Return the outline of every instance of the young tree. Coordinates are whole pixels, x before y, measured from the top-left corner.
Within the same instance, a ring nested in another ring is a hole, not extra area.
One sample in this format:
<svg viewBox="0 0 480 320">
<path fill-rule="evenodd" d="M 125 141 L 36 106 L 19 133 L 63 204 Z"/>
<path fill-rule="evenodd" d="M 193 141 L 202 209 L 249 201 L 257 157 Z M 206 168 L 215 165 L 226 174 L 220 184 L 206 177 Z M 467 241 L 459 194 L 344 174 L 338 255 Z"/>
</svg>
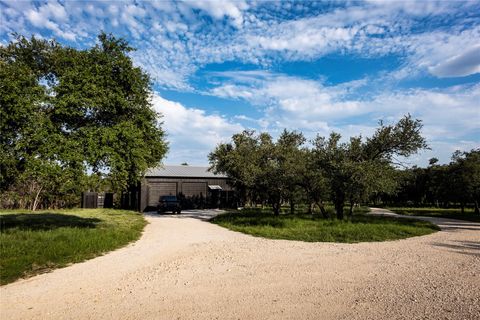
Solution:
<svg viewBox="0 0 480 320">
<path fill-rule="evenodd" d="M 304 170 L 298 172 L 300 179 L 300 185 L 305 193 L 308 203 L 308 212 L 312 214 L 314 205 L 318 206 L 321 213 L 324 218 L 330 218 L 330 217 L 324 205 L 324 201 L 329 199 L 330 190 L 328 181 L 327 181 L 325 173 L 323 169 L 317 166 L 314 152 L 308 149 L 303 149 L 299 159 L 305 164 L 300 167 Z"/>
<path fill-rule="evenodd" d="M 211 169 L 216 173 L 225 173 L 231 178 L 231 182 L 241 197 L 245 200 L 254 200 L 258 195 L 258 189 L 257 182 L 260 172 L 259 141 L 259 137 L 256 137 L 254 131 L 243 131 L 243 132 L 232 136 L 232 143 L 219 144 L 214 151 L 209 154 L 209 161 L 211 165 Z"/>
<path fill-rule="evenodd" d="M 299 190 L 302 180 L 302 174 L 305 170 L 306 163 L 302 157 L 304 155 L 302 147 L 306 140 L 302 133 L 294 131 L 291 132 L 284 130 L 278 139 L 274 147 L 276 159 L 278 166 L 278 171 L 274 184 L 280 187 L 280 194 L 282 198 L 289 201 L 291 214 L 295 214 L 295 202 L 299 197 Z"/>
<path fill-rule="evenodd" d="M 304 143 L 305 139 L 301 133 L 289 132 L 285 130 L 276 143 L 268 133 L 261 133 L 256 136 L 254 131 L 245 131 L 232 137 L 232 143 L 218 145 L 214 151 L 210 153 L 209 160 L 213 171 L 227 174 L 231 179 L 236 189 L 242 192 L 244 196 L 252 200 L 267 201 L 272 207 L 275 214 L 279 214 L 282 200 L 286 199 L 290 201 L 292 210 L 294 211 L 295 192 L 300 183 L 300 177 L 298 173 L 301 169 L 300 159 L 301 155 L 300 146 Z"/>
<path fill-rule="evenodd" d="M 424 138 L 419 134 L 422 126 L 420 120 L 413 120 L 409 114 L 396 124 L 386 126 L 381 123 L 374 135 L 363 142 L 361 137 L 352 137 L 349 142 L 340 143 L 340 134 L 332 133 L 329 138 L 317 137 L 314 143 L 314 152 L 318 168 L 324 172 L 331 188 L 331 195 L 334 202 L 337 219 L 344 219 L 343 208 L 347 201 L 353 202 L 366 197 L 382 187 L 392 183 L 389 176 L 392 171 L 388 169 L 397 155 L 406 157 L 427 146 Z"/>
</svg>

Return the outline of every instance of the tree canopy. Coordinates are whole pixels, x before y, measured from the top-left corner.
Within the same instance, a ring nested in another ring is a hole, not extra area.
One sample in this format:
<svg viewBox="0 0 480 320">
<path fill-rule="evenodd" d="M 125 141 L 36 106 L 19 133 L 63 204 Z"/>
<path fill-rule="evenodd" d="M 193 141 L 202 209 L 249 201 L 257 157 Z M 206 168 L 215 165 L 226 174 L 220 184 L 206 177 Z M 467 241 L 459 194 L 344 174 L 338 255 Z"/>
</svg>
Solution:
<svg viewBox="0 0 480 320">
<path fill-rule="evenodd" d="M 233 181 L 236 187 L 241 190 L 248 199 L 267 201 L 278 215 L 281 201 L 289 201 L 293 209 L 293 202 L 302 197 L 309 203 L 310 209 L 313 204 L 318 205 L 323 215 L 328 216 L 323 207 L 324 200 L 331 200 L 335 205 L 337 218 L 342 219 L 344 205 L 349 202 L 351 214 L 353 204 L 366 200 L 376 193 L 391 193 L 395 191 L 396 183 L 396 174 L 393 164 L 396 156 L 406 157 L 427 146 L 425 140 L 420 133 L 422 127 L 421 122 L 407 115 L 394 125 L 384 125 L 383 122 L 372 136 L 366 139 L 354 137 L 343 143 L 339 134 L 333 132 L 328 138 L 317 136 L 311 148 L 306 148 L 303 134 L 284 130 L 276 142 L 267 132 L 256 135 L 254 131 L 245 131 L 232 137 L 232 142 L 221 144 L 209 155 L 212 170 L 227 174 Z"/>
<path fill-rule="evenodd" d="M 313 151 L 317 167 L 321 168 L 330 185 L 331 191 L 331 198 L 335 205 L 336 214 L 339 219 L 343 219 L 343 208 L 346 202 L 350 203 L 350 208 L 356 203 L 361 202 L 377 192 L 392 193 L 395 189 L 394 170 L 392 164 L 396 156 L 402 156 L 407 157 L 415 153 L 419 150 L 427 147 L 425 140 L 420 133 L 422 127 L 421 121 L 413 119 L 409 114 L 395 124 L 386 126 L 382 123 L 372 136 L 363 141 L 362 137 L 351 137 L 349 141 L 341 143 L 339 134 L 332 133 L 328 139 L 319 136 L 315 139 Z"/>
<path fill-rule="evenodd" d="M 476 213 L 480 214 L 479 206 L 480 198 L 480 149 L 473 149 L 467 152 L 457 151 L 453 153 L 451 163 L 442 165 L 437 164 L 438 159 L 434 158 L 430 159 L 430 165 L 426 168 L 415 167 L 401 171 L 399 177 L 399 186 L 395 194 L 388 195 L 382 194 L 379 195 L 381 200 L 392 205 L 411 206 L 430 206 L 447 208 L 452 204 L 460 204 L 462 212 L 467 204 L 473 204 Z"/>
<path fill-rule="evenodd" d="M 0 189 L 5 195 L 9 190 L 18 196 L 25 191 L 25 197 L 7 200 L 17 202 L 17 206 L 28 206 L 34 209 L 41 198 L 46 199 L 51 196 L 61 197 L 62 192 L 70 193 L 84 185 L 87 173 L 103 177 L 108 180 L 112 190 L 121 191 L 137 183 L 147 168 L 157 164 L 165 155 L 167 147 L 159 116 L 152 108 L 150 101 L 152 91 L 149 76 L 143 70 L 134 66 L 128 54 L 133 48 L 129 47 L 126 41 L 101 32 L 95 46 L 82 50 L 64 46 L 53 40 L 28 39 L 22 36 L 0 48 L 0 149 Z"/>
</svg>

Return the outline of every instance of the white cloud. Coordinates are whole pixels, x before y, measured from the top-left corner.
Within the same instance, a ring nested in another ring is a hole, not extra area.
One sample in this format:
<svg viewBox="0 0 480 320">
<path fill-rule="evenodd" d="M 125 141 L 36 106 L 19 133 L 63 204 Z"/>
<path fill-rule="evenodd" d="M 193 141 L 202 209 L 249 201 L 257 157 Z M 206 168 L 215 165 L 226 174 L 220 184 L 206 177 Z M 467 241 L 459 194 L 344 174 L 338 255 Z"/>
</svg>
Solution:
<svg viewBox="0 0 480 320">
<path fill-rule="evenodd" d="M 470 75 L 478 72 L 479 64 L 478 53 L 479 49 L 478 45 L 480 37 L 480 26 L 474 26 L 470 28 L 462 29 L 458 31 L 453 28 L 449 32 L 441 31 L 437 31 L 415 35 L 403 36 L 401 41 L 409 54 L 406 69 L 403 76 L 417 76 L 423 69 L 438 77 L 456 77 Z"/>
<path fill-rule="evenodd" d="M 46 6 L 41 7 L 41 10 L 44 10 L 48 12 L 51 17 L 58 21 L 66 21 L 68 17 L 68 15 L 64 7 L 59 3 L 55 1 L 46 4 Z"/>
<path fill-rule="evenodd" d="M 480 111 L 478 101 L 480 101 L 480 84 L 472 87 L 459 87 L 442 90 L 410 90 L 405 92 L 387 93 L 382 94 L 369 101 L 365 101 L 364 104 L 370 105 L 372 110 L 397 118 L 402 114 L 409 112 L 414 116 L 422 119 L 425 125 L 424 133 L 429 140 L 457 140 L 467 135 L 472 135 L 478 128 L 478 123 L 480 123 Z"/>
<path fill-rule="evenodd" d="M 68 19 L 68 15 L 63 5 L 55 1 L 41 5 L 37 8 L 32 8 L 26 11 L 25 14 L 26 17 L 31 24 L 36 27 L 49 29 L 56 35 L 64 39 L 72 41 L 76 39 L 76 34 L 67 28 L 61 28 L 58 23 L 65 23 Z"/>
<path fill-rule="evenodd" d="M 245 121 L 274 133 L 284 127 L 303 130 L 309 134 L 338 131 L 345 135 L 368 134 L 374 129 L 378 119 L 393 121 L 408 112 L 425 121 L 425 133 L 432 144 L 450 151 L 460 140 L 475 144 L 474 133 L 478 134 L 480 90 L 478 86 L 423 90 L 393 90 L 380 83 L 389 79 L 394 86 L 396 80 L 430 73 L 438 77 L 462 77 L 480 72 L 479 55 L 480 23 L 474 13 L 479 11 L 479 2 L 419 1 L 390 1 L 352 2 L 347 6 L 328 6 L 320 10 L 312 9 L 316 2 L 300 2 L 293 5 L 287 2 L 211 1 L 162 2 L 104 1 L 87 3 L 74 1 L 33 2 L 21 1 L 0 2 L 0 31 L 3 43 L 10 32 L 33 33 L 49 39 L 52 35 L 73 41 L 80 46 L 92 45 L 100 29 L 126 38 L 139 50 L 131 53 L 135 63 L 151 74 L 155 84 L 164 88 L 191 91 L 196 90 L 191 79 L 199 69 L 208 64 L 230 61 L 252 63 L 266 70 L 280 62 L 315 60 L 332 53 L 375 58 L 395 53 L 402 60 L 402 67 L 379 79 L 364 79 L 330 87 L 323 82 L 292 77 L 261 70 L 210 73 L 212 77 L 221 78 L 210 94 L 229 99 L 243 99 L 257 106 L 264 115 L 257 119 L 239 116 L 233 120 L 157 97 L 155 105 L 165 111 L 165 125 L 175 146 L 171 153 L 177 163 L 200 154 L 204 164 L 206 151 L 218 141 L 242 129 L 235 121 Z M 192 137 L 188 131 L 193 125 L 200 134 Z M 368 87 L 374 89 L 361 97 L 357 95 Z"/>
<path fill-rule="evenodd" d="M 293 22 L 286 26 L 282 26 L 283 31 L 271 36 L 247 35 L 245 40 L 249 45 L 256 46 L 260 49 L 265 50 L 283 51 L 286 50 L 298 55 L 313 56 L 328 53 L 342 47 L 347 47 L 354 38 L 358 28 L 329 28 L 329 27 L 314 29 L 316 28 L 309 28 L 307 24 L 302 23 L 300 28 L 299 23 Z"/>
<path fill-rule="evenodd" d="M 407 164 L 428 165 L 428 159 L 435 156 L 442 162 L 448 162 L 453 151 L 458 149 L 469 150 L 480 145 L 478 138 L 480 118 L 478 103 L 480 99 L 480 86 L 452 88 L 443 92 L 432 90 L 411 90 L 380 94 L 368 100 L 341 100 L 342 95 L 335 87 L 331 88 L 331 95 L 321 97 L 328 89 L 319 84 L 315 85 L 307 81 L 303 83 L 297 79 L 293 86 L 283 79 L 273 78 L 273 84 L 265 83 L 259 92 L 265 96 L 261 99 L 272 101 L 267 107 L 260 107 L 264 117 L 254 118 L 243 115 L 234 116 L 234 119 L 248 122 L 250 127 L 269 132 L 275 137 L 284 128 L 303 131 L 308 140 L 318 134 L 326 136 L 333 131 L 340 132 L 345 139 L 351 136 L 371 136 L 378 126 L 378 121 L 382 120 L 386 123 L 393 123 L 408 113 L 423 121 L 424 127 L 422 133 L 426 138 L 432 150 L 426 150 L 406 161 Z M 168 133 L 172 149 L 167 161 L 174 163 L 186 162 L 194 164 L 205 164 L 209 152 L 220 142 L 229 141 L 232 135 L 243 130 L 243 126 L 223 116 L 208 114 L 203 110 L 186 107 L 177 102 L 169 101 L 156 94 L 153 101 L 156 110 L 164 114 L 164 127 Z M 283 101 L 287 95 L 291 98 L 287 102 Z M 244 96 L 236 96 L 241 99 L 250 99 Z M 298 89 L 299 96 L 292 96 Z M 251 102 L 259 103 L 258 99 Z"/>
<path fill-rule="evenodd" d="M 203 110 L 195 108 L 188 108 L 179 103 L 165 99 L 158 94 L 154 94 L 152 98 L 153 107 L 163 115 L 163 127 L 168 134 L 167 139 L 170 143 L 170 150 L 166 162 L 179 164 L 186 161 L 190 164 L 208 164 L 207 156 L 215 147 L 218 143 L 229 141 L 232 135 L 242 131 L 243 127 L 239 124 L 235 123 L 223 116 L 215 114 L 208 114 Z"/>
<path fill-rule="evenodd" d="M 140 2 L 122 1 L 93 3 L 69 1 L 62 2 L 32 3 L 24 1 L 2 3 L 1 18 L 7 22 L 0 25 L 0 29 L 5 35 L 15 31 L 24 33 L 33 27 L 33 33 L 40 33 L 46 38 L 50 37 L 49 30 L 56 36 L 84 44 L 93 42 L 100 29 L 127 37 L 133 46 L 139 49 L 134 55 L 137 62 L 146 69 L 151 70 L 159 85 L 180 90 L 191 90 L 188 80 L 198 69 L 207 64 L 229 61 L 238 61 L 268 66 L 278 60 L 288 61 L 317 59 L 331 53 L 356 55 L 362 57 L 375 57 L 395 53 L 405 57 L 406 67 L 395 74 L 397 78 L 411 76 L 419 72 L 429 71 L 438 76 L 461 76 L 474 73 L 477 68 L 473 60 L 463 56 L 464 51 L 477 45 L 480 37 L 480 28 L 475 20 L 462 24 L 461 16 L 478 9 L 478 2 L 456 2 L 380 1 L 351 3 L 347 6 L 327 7 L 322 10 L 312 9 L 317 3 L 252 2 L 224 0 L 174 2 L 166 1 Z M 411 32 L 419 18 L 442 19 L 450 17 L 460 20 L 457 25 L 432 31 L 427 28 L 422 32 Z M 213 23 L 205 23 L 205 14 L 213 18 Z M 468 67 L 462 63 L 474 63 Z"/>
<path fill-rule="evenodd" d="M 429 68 L 429 71 L 433 74 L 439 77 L 453 77 L 466 76 L 477 73 L 480 73 L 480 45 L 478 45 L 463 51 L 462 53 L 450 58 L 445 61 L 434 66 Z"/>
<path fill-rule="evenodd" d="M 428 160 L 435 157 L 435 158 L 439 159 L 440 163 L 449 163 L 451 159 L 452 154 L 457 150 L 464 151 L 468 151 L 479 148 L 480 144 L 480 140 L 475 141 L 469 140 L 462 140 L 457 142 L 445 141 L 432 141 L 428 144 L 431 150 L 424 150 L 415 155 L 412 156 L 406 161 L 410 166 L 415 165 L 419 165 L 424 167 L 428 165 Z"/>
<path fill-rule="evenodd" d="M 368 136 L 374 132 L 379 120 L 392 123 L 408 113 L 424 122 L 423 134 L 432 146 L 448 145 L 448 152 L 436 148 L 431 152 L 424 152 L 424 157 L 419 159 L 426 164 L 426 156 L 433 157 L 432 152 L 437 152 L 442 161 L 449 161 L 447 156 L 459 141 L 470 140 L 479 133 L 478 126 L 480 122 L 480 85 L 451 87 L 446 89 L 432 89 L 388 90 L 362 98 L 351 93 L 365 85 L 366 81 L 356 81 L 335 86 L 326 86 L 320 82 L 273 74 L 259 78 L 254 76 L 250 84 L 245 73 L 228 72 L 232 79 L 241 80 L 242 84 L 229 83 L 215 88 L 210 92 L 217 96 L 247 100 L 258 107 L 265 114 L 261 119 L 263 128 L 271 132 L 277 132 L 284 128 L 302 130 L 308 138 L 313 138 L 316 134 L 327 135 L 332 131 L 337 131 L 345 137 L 356 135 Z"/>
<path fill-rule="evenodd" d="M 249 8 L 248 4 L 242 0 L 230 1 L 232 0 L 198 0 L 196 1 L 184 1 L 185 4 L 193 8 L 200 9 L 206 12 L 211 16 L 216 19 L 220 19 L 226 16 L 230 18 L 234 25 L 238 28 L 242 27 L 243 21 L 243 11 Z"/>
<path fill-rule="evenodd" d="M 26 15 L 29 20 L 31 24 L 37 27 L 43 27 L 46 19 L 47 18 L 43 17 L 41 13 L 35 10 L 29 10 Z"/>
<path fill-rule="evenodd" d="M 327 87 L 317 81 L 304 79 L 277 74 L 272 74 L 266 75 L 262 73 L 262 77 L 258 77 L 256 73 L 251 72 L 250 82 L 247 73 L 242 72 L 238 73 L 230 72 L 224 74 L 232 76 L 235 81 L 241 80 L 245 84 L 228 83 L 217 87 L 212 90 L 211 94 L 217 96 L 226 98 L 243 99 L 261 107 L 270 107 L 265 110 L 273 115 L 282 113 L 285 114 L 284 121 L 291 123 L 303 119 L 324 118 L 330 120 L 352 116 L 361 113 L 365 113 L 365 109 L 360 109 L 360 105 L 358 101 L 349 101 L 345 99 L 345 94 L 349 92 L 349 83 L 334 87 Z M 359 82 L 355 81 L 351 85 L 356 87 L 359 86 Z M 312 122 L 312 128 L 318 125 Z M 308 120 L 305 124 L 309 124 Z"/>
</svg>

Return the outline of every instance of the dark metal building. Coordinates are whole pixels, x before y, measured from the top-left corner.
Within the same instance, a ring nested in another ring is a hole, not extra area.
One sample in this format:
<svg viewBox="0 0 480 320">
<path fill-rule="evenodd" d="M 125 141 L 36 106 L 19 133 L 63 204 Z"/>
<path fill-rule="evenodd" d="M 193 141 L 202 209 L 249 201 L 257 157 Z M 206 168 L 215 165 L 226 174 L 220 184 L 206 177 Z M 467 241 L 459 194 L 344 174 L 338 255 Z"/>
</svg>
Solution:
<svg viewBox="0 0 480 320">
<path fill-rule="evenodd" d="M 161 196 L 170 195 L 175 195 L 181 200 L 183 208 L 206 208 L 235 207 L 237 200 L 233 189 L 229 184 L 229 180 L 226 175 L 221 175 L 208 171 L 208 167 L 190 166 L 177 166 L 168 165 L 160 167 L 154 168 L 148 170 L 141 184 L 140 191 L 139 207 L 140 211 L 152 210 L 156 207 Z"/>
</svg>

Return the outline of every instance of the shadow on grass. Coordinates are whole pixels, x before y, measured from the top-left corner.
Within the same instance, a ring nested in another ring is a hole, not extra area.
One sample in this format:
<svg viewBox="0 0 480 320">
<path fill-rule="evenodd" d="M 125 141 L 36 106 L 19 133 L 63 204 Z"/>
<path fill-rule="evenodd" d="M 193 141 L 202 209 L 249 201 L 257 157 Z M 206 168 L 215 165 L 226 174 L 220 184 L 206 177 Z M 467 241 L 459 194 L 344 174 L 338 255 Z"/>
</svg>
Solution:
<svg viewBox="0 0 480 320">
<path fill-rule="evenodd" d="M 0 215 L 0 230 L 3 232 L 12 229 L 29 230 L 33 231 L 38 230 L 51 230 L 64 227 L 75 228 L 95 228 L 98 223 L 102 221 L 102 220 L 95 218 L 83 218 L 78 216 L 72 215 L 49 213 L 41 213 L 35 214 L 29 213 L 31 214 L 12 214 Z"/>
</svg>

